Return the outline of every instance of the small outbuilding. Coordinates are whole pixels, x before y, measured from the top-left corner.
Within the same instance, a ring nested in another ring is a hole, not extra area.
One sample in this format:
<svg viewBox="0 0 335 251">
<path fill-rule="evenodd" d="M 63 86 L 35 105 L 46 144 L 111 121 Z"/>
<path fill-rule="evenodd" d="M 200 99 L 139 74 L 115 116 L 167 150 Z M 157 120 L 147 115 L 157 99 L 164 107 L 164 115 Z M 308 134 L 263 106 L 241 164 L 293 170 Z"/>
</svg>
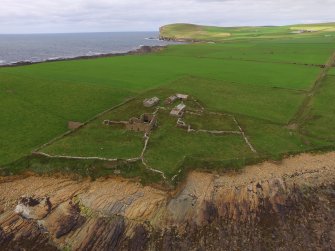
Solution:
<svg viewBox="0 0 335 251">
<path fill-rule="evenodd" d="M 183 94 L 176 94 L 176 96 L 179 100 L 183 100 L 184 101 L 188 99 L 189 95 Z"/>
<path fill-rule="evenodd" d="M 186 105 L 182 103 L 178 105 L 171 110 L 170 115 L 176 117 L 182 117 L 184 114 L 186 107 Z"/>
<path fill-rule="evenodd" d="M 143 102 L 143 105 L 146 107 L 152 107 L 158 104 L 160 100 L 158 97 L 153 97 L 149 99 L 145 99 Z"/>
<path fill-rule="evenodd" d="M 176 95 L 171 95 L 173 96 L 168 97 L 164 102 L 165 105 L 169 105 L 172 104 L 178 99 Z"/>
</svg>

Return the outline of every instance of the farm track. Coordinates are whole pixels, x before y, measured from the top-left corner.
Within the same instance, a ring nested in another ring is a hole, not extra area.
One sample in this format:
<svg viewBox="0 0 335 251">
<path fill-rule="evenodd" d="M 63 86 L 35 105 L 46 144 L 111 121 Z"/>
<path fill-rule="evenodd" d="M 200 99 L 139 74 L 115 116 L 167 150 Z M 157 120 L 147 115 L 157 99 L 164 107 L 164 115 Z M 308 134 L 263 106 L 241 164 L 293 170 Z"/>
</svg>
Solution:
<svg viewBox="0 0 335 251">
<path fill-rule="evenodd" d="M 303 124 L 306 119 L 308 115 L 308 111 L 310 110 L 313 98 L 317 92 L 322 86 L 324 80 L 327 75 L 328 72 L 332 67 L 335 62 L 335 52 L 334 52 L 325 65 L 325 66 L 320 73 L 317 78 L 313 86 L 306 94 L 306 96 L 304 100 L 296 113 L 289 123 L 289 127 L 299 127 Z"/>
</svg>

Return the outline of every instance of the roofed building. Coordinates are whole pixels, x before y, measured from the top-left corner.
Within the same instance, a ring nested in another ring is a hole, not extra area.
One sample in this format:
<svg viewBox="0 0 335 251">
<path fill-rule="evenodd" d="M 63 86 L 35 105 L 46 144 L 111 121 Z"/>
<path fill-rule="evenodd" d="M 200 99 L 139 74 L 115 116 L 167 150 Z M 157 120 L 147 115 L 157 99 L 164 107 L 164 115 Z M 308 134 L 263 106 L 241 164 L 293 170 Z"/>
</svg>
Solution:
<svg viewBox="0 0 335 251">
<path fill-rule="evenodd" d="M 164 101 L 165 106 L 166 105 L 168 105 L 172 104 L 178 99 L 177 96 L 173 95 L 169 97 Z"/>
<path fill-rule="evenodd" d="M 170 115 L 173 116 L 178 117 L 182 117 L 184 114 L 186 107 L 186 105 L 182 103 L 178 105 L 171 110 Z"/>
<path fill-rule="evenodd" d="M 176 94 L 176 97 L 181 100 L 187 100 L 189 96 L 190 95 L 182 94 Z"/>
</svg>

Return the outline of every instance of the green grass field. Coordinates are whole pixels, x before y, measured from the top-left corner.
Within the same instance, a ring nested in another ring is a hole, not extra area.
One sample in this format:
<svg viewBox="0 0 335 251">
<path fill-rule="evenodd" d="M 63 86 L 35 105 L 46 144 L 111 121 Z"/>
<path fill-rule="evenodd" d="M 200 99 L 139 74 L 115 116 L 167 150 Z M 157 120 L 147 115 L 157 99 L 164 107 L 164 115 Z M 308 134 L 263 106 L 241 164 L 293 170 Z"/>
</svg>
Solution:
<svg viewBox="0 0 335 251">
<path fill-rule="evenodd" d="M 309 111 L 308 118 L 306 122 L 303 127 L 305 134 L 309 135 L 315 138 L 321 139 L 330 143 L 331 145 L 335 140 L 335 109 L 333 105 L 331 105 L 335 99 L 335 76 L 331 75 L 328 75 L 325 80 L 323 88 L 319 90 L 316 96 L 314 97 L 312 109 Z"/>
<path fill-rule="evenodd" d="M 189 134 L 176 126 L 176 120 L 167 115 L 167 110 L 159 113 L 159 126 L 151 135 L 145 157 L 148 165 L 164 172 L 169 179 L 184 168 L 202 163 L 220 169 L 220 161 L 232 161 L 237 159 L 278 158 L 282 155 L 333 147 L 335 137 L 333 99 L 335 76 L 334 67 L 326 70 L 327 75 L 317 89 L 313 88 L 326 63 L 335 51 L 335 32 L 331 30 L 332 24 L 318 25 L 312 27 L 328 27 L 306 34 L 290 34 L 298 26 L 274 27 L 250 27 L 230 28 L 208 27 L 202 31 L 201 36 L 209 38 L 206 32 L 211 33 L 210 40 L 216 38 L 216 44 L 204 43 L 173 45 L 162 51 L 151 54 L 46 63 L 18 67 L 0 68 L 0 150 L 0 166 L 9 169 L 16 160 L 28 155 L 35 149 L 67 131 L 67 121 L 85 122 L 97 114 L 131 98 L 135 99 L 90 122 L 86 126 L 42 149 L 46 153 L 53 155 L 114 158 L 126 159 L 136 157 L 141 153 L 144 141 L 143 134 L 127 131 L 117 126 L 110 128 L 102 125 L 103 119 L 125 120 L 154 110 L 142 107 L 143 98 L 157 96 L 162 99 L 177 92 L 186 93 L 198 100 L 207 111 L 228 114 L 219 118 L 206 113 L 199 117 L 187 114 L 184 121 L 196 129 L 219 130 L 238 130 L 232 116 L 238 121 L 257 153 L 253 153 L 240 135 L 212 135 L 204 133 Z M 305 109 L 308 116 L 297 125 L 289 124 L 310 96 L 312 101 Z M 192 37 L 193 30 L 187 26 L 182 29 L 170 27 L 170 32 L 182 32 Z M 189 101 L 187 107 L 195 109 L 197 105 Z M 222 33 L 231 33 L 222 42 Z M 141 175 L 144 168 L 141 172 L 132 170 L 132 175 Z"/>
<path fill-rule="evenodd" d="M 178 24 L 172 24 L 164 26 L 160 28 L 160 34 L 162 38 L 179 40 L 194 41 L 204 41 L 219 42 L 233 40 L 243 40 L 247 39 L 248 41 L 252 40 L 273 39 L 273 38 L 280 39 L 299 39 L 309 37 L 318 37 L 320 32 L 322 35 L 331 33 L 335 31 L 335 23 L 300 25 L 283 26 L 279 27 L 266 26 L 260 27 L 219 27 L 190 24 L 180 23 Z M 312 31 L 300 34 L 294 34 L 293 31 L 305 30 Z"/>
<path fill-rule="evenodd" d="M 163 89 L 152 90 L 140 96 L 136 99 L 102 116 L 70 135 L 46 147 L 41 149 L 41 152 L 51 155 L 86 157 L 92 157 L 128 159 L 138 157 L 141 153 L 144 144 L 143 133 L 137 132 L 126 131 L 122 125 L 108 126 L 102 124 L 105 119 L 120 121 L 127 120 L 132 117 L 138 117 L 144 113 L 150 113 L 154 112 L 154 108 L 144 108 L 142 104 L 143 98 L 155 95 L 159 96 L 161 100 L 178 91 L 175 89 Z M 169 110 L 163 110 L 158 113 L 159 126 L 153 132 L 145 156 L 147 163 L 152 167 L 165 173 L 167 177 L 172 177 L 178 170 L 187 156 L 197 157 L 206 160 L 212 159 L 218 161 L 222 159 L 230 159 L 253 156 L 252 152 L 245 143 L 241 135 L 230 135 L 216 136 L 205 133 L 188 133 L 184 130 L 176 127 L 176 118 L 169 116 Z M 234 131 L 239 130 L 233 119 L 229 116 L 217 116 L 209 114 L 202 116 L 187 114 L 184 119 L 186 123 L 189 123 L 195 129 Z M 164 106 L 170 108 L 173 106 Z"/>
</svg>

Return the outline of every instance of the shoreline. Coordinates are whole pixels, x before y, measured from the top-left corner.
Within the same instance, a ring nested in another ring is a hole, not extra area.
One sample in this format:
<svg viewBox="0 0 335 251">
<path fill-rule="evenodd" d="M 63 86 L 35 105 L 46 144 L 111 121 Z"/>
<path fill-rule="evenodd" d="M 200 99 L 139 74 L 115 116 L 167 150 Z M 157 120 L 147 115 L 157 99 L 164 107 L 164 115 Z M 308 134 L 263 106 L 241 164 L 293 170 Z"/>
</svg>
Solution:
<svg viewBox="0 0 335 251">
<path fill-rule="evenodd" d="M 0 178 L 0 188 L 3 192 L 0 198 L 0 239 L 6 250 L 14 246 L 31 248 L 25 236 L 33 237 L 35 247 L 39 250 L 51 249 L 56 250 L 69 246 L 75 250 L 105 250 L 112 241 L 119 243 L 115 250 L 123 250 L 129 242 L 137 244 L 134 250 L 172 250 L 188 246 L 193 250 L 202 245 L 203 250 L 217 250 L 217 246 L 229 250 L 233 246 L 234 250 L 247 250 L 251 245 L 253 249 L 258 250 L 259 242 L 265 239 L 263 246 L 265 250 L 271 250 L 273 241 L 277 241 L 283 250 L 289 250 L 293 246 L 316 249 L 329 250 L 329 243 L 322 241 L 323 236 L 331 236 L 330 243 L 334 240 L 332 233 L 334 214 L 334 201 L 333 197 L 335 185 L 335 152 L 321 155 L 304 154 L 286 159 L 281 163 L 266 162 L 249 166 L 243 172 L 220 174 L 192 171 L 182 185 L 173 190 L 168 191 L 118 177 L 111 177 L 94 180 L 84 179 L 72 179 L 62 176 L 32 176 Z M 287 242 L 287 230 L 297 239 Z M 131 240 L 128 239 L 129 232 L 135 233 Z M 207 238 L 208 242 L 204 245 L 201 238 Z M 98 231 L 100 239 L 95 238 Z M 325 233 L 317 236 L 313 233 Z M 242 231 L 236 231 L 242 226 Z M 165 244 L 161 240 L 167 240 Z"/>
<path fill-rule="evenodd" d="M 149 46 L 143 45 L 139 47 L 139 48 L 125 52 L 107 53 L 98 54 L 94 55 L 86 55 L 73 57 L 65 58 L 60 58 L 50 59 L 39 61 L 34 62 L 32 61 L 21 61 L 9 64 L 0 65 L 0 68 L 17 67 L 21 66 L 25 66 L 37 64 L 53 62 L 68 61 L 81 60 L 85 59 L 86 60 L 91 59 L 104 58 L 121 56 L 134 55 L 148 54 L 149 53 L 158 52 L 163 50 L 169 45 L 163 45 Z"/>
</svg>

